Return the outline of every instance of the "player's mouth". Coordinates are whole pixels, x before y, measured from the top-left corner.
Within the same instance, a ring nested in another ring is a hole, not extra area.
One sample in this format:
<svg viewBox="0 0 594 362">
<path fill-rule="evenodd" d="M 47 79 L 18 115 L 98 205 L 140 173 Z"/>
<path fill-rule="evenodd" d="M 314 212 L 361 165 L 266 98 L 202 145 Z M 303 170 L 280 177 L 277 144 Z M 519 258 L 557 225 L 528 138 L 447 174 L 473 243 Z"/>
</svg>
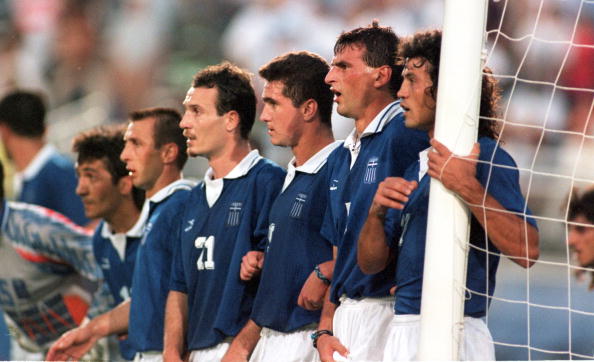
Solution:
<svg viewBox="0 0 594 362">
<path fill-rule="evenodd" d="M 333 88 L 331 88 L 331 90 L 334 94 L 334 102 L 338 102 L 339 99 L 342 94 L 341 92 Z"/>
<path fill-rule="evenodd" d="M 131 168 L 126 168 L 128 171 L 128 175 L 130 176 L 134 176 L 134 175 L 136 172 L 136 170 Z"/>
</svg>

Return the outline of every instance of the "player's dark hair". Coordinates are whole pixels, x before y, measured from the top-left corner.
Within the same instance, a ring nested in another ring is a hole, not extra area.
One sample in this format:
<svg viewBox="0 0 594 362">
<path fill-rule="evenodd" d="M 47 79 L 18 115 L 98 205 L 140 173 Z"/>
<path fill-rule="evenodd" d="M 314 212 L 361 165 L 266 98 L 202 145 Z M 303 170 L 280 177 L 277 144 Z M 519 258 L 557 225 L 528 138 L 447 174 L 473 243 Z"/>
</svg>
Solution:
<svg viewBox="0 0 594 362">
<path fill-rule="evenodd" d="M 7 125 L 10 129 L 18 135 L 30 138 L 39 138 L 44 135 L 46 128 L 45 124 L 46 106 L 42 95 L 39 93 L 21 90 L 16 90 L 6 95 L 0 102 L 0 123 Z"/>
<path fill-rule="evenodd" d="M 426 93 L 434 99 L 437 99 L 440 57 L 442 34 L 441 30 L 435 29 L 431 30 L 423 31 L 418 32 L 411 36 L 402 40 L 398 53 L 398 63 L 404 64 L 407 60 L 418 57 L 421 61 L 412 65 L 419 68 L 426 64 L 432 85 L 426 89 Z M 498 125 L 494 119 L 497 114 L 497 107 L 501 94 L 501 90 L 496 79 L 492 76 L 492 72 L 488 67 L 484 67 L 483 72 L 478 133 L 479 137 L 486 137 L 497 140 L 499 136 Z"/>
<path fill-rule="evenodd" d="M 577 190 L 572 191 L 572 196 L 570 201 L 568 213 L 568 220 L 573 221 L 579 216 L 584 216 L 590 223 L 594 224 L 594 188 L 586 191 L 581 195 Z"/>
<path fill-rule="evenodd" d="M 255 120 L 256 108 L 256 98 L 254 89 L 251 83 L 251 74 L 244 70 L 228 62 L 224 62 L 220 64 L 209 66 L 198 72 L 194 77 L 192 87 L 196 87 L 217 88 L 217 99 L 216 106 L 217 114 L 220 116 L 230 111 L 236 111 L 240 119 L 239 129 L 241 138 L 247 140 Z"/>
<path fill-rule="evenodd" d="M 186 139 L 183 135 L 183 131 L 180 127 L 181 116 L 179 112 L 174 109 L 168 108 L 148 108 L 130 112 L 129 119 L 133 122 L 140 121 L 149 118 L 155 118 L 154 135 L 153 133 L 155 147 L 158 148 L 168 143 L 172 143 L 176 144 L 178 151 L 176 162 L 177 167 L 182 170 L 188 158 L 186 151 Z"/>
<path fill-rule="evenodd" d="M 324 79 L 329 70 L 329 65 L 323 58 L 316 54 L 305 51 L 288 53 L 274 58 L 270 62 L 259 69 L 259 75 L 268 82 L 279 81 L 283 83 L 283 89 L 282 94 L 291 100 L 294 107 L 298 107 L 308 100 L 313 99 L 318 104 L 318 111 L 322 124 L 331 127 L 331 118 L 333 99 L 333 95 L 328 84 L 325 83 Z"/>
<path fill-rule="evenodd" d="M 124 137 L 125 127 L 122 125 L 112 125 L 110 126 L 102 126 L 80 133 L 74 138 L 72 148 L 73 152 L 77 153 L 77 163 L 80 164 L 91 162 L 98 160 L 102 161 L 110 175 L 114 186 L 123 177 L 128 175 L 125 163 L 120 159 L 120 155 L 124 148 Z M 145 195 L 144 191 L 133 186 L 132 195 L 135 204 L 140 210 L 144 201 Z"/>
<path fill-rule="evenodd" d="M 350 31 L 341 33 L 336 42 L 334 48 L 335 55 L 341 52 L 348 46 L 362 47 L 364 51 L 362 59 L 366 65 L 376 68 L 386 65 L 392 67 L 392 76 L 390 81 L 389 88 L 394 97 L 402 83 L 402 74 L 403 67 L 395 61 L 398 47 L 400 42 L 399 38 L 390 27 L 379 26 L 378 21 L 374 20 L 371 24 L 365 27 L 359 27 Z"/>
</svg>

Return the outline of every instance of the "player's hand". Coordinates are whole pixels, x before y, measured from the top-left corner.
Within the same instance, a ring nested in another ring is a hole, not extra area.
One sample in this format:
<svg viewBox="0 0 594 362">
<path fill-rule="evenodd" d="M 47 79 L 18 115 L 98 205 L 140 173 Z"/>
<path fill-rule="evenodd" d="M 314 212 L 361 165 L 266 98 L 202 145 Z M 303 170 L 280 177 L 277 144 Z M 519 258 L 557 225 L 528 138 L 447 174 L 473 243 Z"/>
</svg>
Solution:
<svg viewBox="0 0 594 362">
<path fill-rule="evenodd" d="M 388 177 L 378 185 L 378 188 L 374 197 L 369 213 L 371 215 L 375 214 L 383 216 L 388 208 L 403 209 L 411 193 L 418 187 L 418 183 L 415 181 L 408 181 L 400 177 Z"/>
<path fill-rule="evenodd" d="M 60 337 L 50 348 L 46 356 L 46 360 L 53 361 L 80 360 L 95 344 L 98 339 L 92 334 L 92 330 L 88 324 L 78 327 L 67 332 Z"/>
<path fill-rule="evenodd" d="M 335 352 L 346 358 L 348 357 L 348 349 L 337 339 L 339 338 L 325 334 L 319 337 L 317 341 L 317 347 L 321 362 L 335 362 L 334 356 L 333 356 Z"/>
<path fill-rule="evenodd" d="M 315 271 L 312 271 L 303 286 L 298 297 L 298 305 L 307 310 L 318 310 L 322 308 L 325 295 L 328 288 L 328 285 L 323 282 L 317 275 Z M 320 272 L 330 280 L 333 273 L 334 261 L 330 259 L 330 261 L 319 264 Z"/>
<path fill-rule="evenodd" d="M 242 259 L 240 270 L 240 279 L 245 281 L 249 281 L 254 277 L 259 274 L 263 266 L 264 260 L 264 253 L 260 251 L 249 251 Z"/>
<path fill-rule="evenodd" d="M 433 151 L 429 152 L 428 173 L 431 177 L 440 180 L 444 187 L 458 194 L 463 194 L 461 193 L 469 188 L 469 183 L 476 183 L 476 166 L 480 151 L 480 145 L 476 142 L 471 151 L 470 155 L 464 156 L 456 156 L 446 146 L 432 138 L 431 143 Z"/>
</svg>

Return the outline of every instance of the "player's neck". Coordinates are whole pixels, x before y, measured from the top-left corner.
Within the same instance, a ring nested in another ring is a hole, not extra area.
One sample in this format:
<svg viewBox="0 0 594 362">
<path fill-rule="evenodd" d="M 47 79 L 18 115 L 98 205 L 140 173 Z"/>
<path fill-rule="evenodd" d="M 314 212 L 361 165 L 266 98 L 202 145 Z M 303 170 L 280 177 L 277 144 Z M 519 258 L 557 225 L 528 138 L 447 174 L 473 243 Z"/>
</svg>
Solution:
<svg viewBox="0 0 594 362">
<path fill-rule="evenodd" d="M 151 188 L 146 190 L 146 198 L 149 199 L 162 189 L 174 182 L 182 178 L 182 172 L 173 164 L 165 164 L 162 172 Z"/>
<path fill-rule="evenodd" d="M 298 144 L 292 147 L 292 152 L 295 158 L 295 162 L 296 166 L 300 166 L 307 162 L 308 160 L 326 146 L 334 141 L 333 133 L 331 127 L 320 126 L 310 130 L 300 138 Z"/>
<path fill-rule="evenodd" d="M 41 150 L 45 144 L 42 139 L 32 139 L 20 137 L 17 141 L 11 142 L 7 146 L 7 150 L 15 167 L 18 172 L 21 172 L 27 168 L 27 167 L 37 155 Z"/>
<path fill-rule="evenodd" d="M 231 143 L 218 154 L 212 155 L 208 158 L 209 165 L 213 170 L 213 177 L 216 179 L 224 177 L 240 163 L 251 150 L 248 140 L 242 140 L 244 139 Z"/>
<path fill-rule="evenodd" d="M 110 228 L 113 233 L 125 233 L 129 231 L 136 223 L 140 215 L 140 210 L 136 206 L 130 194 L 130 198 L 123 201 L 113 215 L 105 220 L 108 224 Z"/>
<path fill-rule="evenodd" d="M 395 100 L 394 98 L 387 93 L 383 92 L 377 94 L 362 111 L 360 115 L 355 119 L 355 126 L 357 134 L 361 135 L 367 127 L 374 119 L 384 108 Z"/>
</svg>

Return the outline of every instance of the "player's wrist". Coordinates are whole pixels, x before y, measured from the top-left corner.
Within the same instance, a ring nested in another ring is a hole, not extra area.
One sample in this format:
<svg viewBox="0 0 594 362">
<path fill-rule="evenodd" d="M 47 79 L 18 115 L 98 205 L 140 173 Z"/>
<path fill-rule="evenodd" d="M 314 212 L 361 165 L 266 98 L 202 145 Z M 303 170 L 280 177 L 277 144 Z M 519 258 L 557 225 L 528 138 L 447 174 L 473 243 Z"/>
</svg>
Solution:
<svg viewBox="0 0 594 362">
<path fill-rule="evenodd" d="M 333 332 L 331 330 L 325 329 L 321 329 L 314 332 L 309 336 L 312 340 L 313 347 L 317 349 L 318 345 L 318 342 L 322 337 L 327 336 L 333 336 Z"/>
<path fill-rule="evenodd" d="M 330 285 L 331 283 L 331 279 L 328 278 L 320 269 L 320 265 L 316 265 L 314 269 L 314 271 L 318 279 L 319 279 L 326 285 Z"/>
</svg>

